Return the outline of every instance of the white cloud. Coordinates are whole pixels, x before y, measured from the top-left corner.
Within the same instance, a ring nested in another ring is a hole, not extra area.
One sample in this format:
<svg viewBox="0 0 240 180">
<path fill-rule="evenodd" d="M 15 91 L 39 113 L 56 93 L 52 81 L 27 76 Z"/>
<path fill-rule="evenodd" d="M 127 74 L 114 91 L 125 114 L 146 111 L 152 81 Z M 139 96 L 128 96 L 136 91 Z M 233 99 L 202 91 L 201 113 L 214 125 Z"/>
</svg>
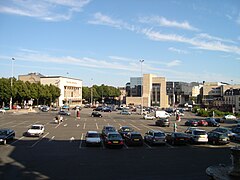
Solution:
<svg viewBox="0 0 240 180">
<path fill-rule="evenodd" d="M 187 54 L 189 52 L 184 50 L 183 50 L 172 47 L 168 48 L 169 51 L 176 52 L 180 54 Z"/>
<path fill-rule="evenodd" d="M 108 16 L 101 13 L 102 12 L 98 12 L 94 14 L 93 19 L 88 21 L 89 24 L 104 25 L 109 26 L 120 29 L 126 29 L 132 31 L 136 30 L 134 29 L 136 28 L 132 25 L 128 25 L 130 24 L 124 22 L 121 20 L 112 19 L 112 18 Z"/>
<path fill-rule="evenodd" d="M 179 22 L 172 20 L 174 21 L 169 20 L 164 17 L 156 16 L 152 16 L 150 17 L 143 17 L 139 18 L 139 22 L 144 23 L 152 24 L 160 26 L 169 27 L 173 27 L 182 29 L 187 30 L 195 31 L 199 31 L 199 29 L 194 27 L 187 22 L 188 21 Z"/>
<path fill-rule="evenodd" d="M 0 13 L 12 14 L 17 15 L 31 17 L 41 19 L 47 21 L 60 21 L 67 20 L 71 19 L 73 13 L 81 11 L 84 6 L 88 4 L 91 0 L 44 0 L 40 1 L 30 0 L 12 0 L 7 3 L 7 4 L 2 2 L 0 5 Z"/>
<path fill-rule="evenodd" d="M 174 60 L 168 63 L 167 64 L 168 67 L 179 66 L 181 63 L 182 62 L 178 60 Z"/>
<path fill-rule="evenodd" d="M 223 42 L 231 43 L 236 44 L 236 42 L 232 41 L 232 40 L 220 38 L 221 37 L 212 36 L 206 33 L 199 33 L 201 34 L 197 34 L 196 38 L 210 40 L 218 41 Z"/>
</svg>

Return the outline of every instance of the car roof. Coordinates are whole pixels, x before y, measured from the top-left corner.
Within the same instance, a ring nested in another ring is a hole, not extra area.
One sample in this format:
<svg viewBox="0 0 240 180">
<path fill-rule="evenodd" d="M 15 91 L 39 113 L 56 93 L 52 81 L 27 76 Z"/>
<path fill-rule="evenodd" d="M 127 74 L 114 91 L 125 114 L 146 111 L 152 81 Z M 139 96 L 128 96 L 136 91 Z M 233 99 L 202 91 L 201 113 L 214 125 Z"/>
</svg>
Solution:
<svg viewBox="0 0 240 180">
<path fill-rule="evenodd" d="M 200 129 L 195 129 L 192 131 L 204 131 L 206 130 Z"/>
<path fill-rule="evenodd" d="M 140 134 L 141 136 L 141 133 L 136 131 L 132 131 L 134 132 L 130 132 L 127 134 L 135 134 L 139 135 Z"/>
<path fill-rule="evenodd" d="M 115 132 L 109 132 L 108 135 L 111 134 L 118 134 L 120 133 L 113 131 Z"/>
<path fill-rule="evenodd" d="M 152 132 L 156 133 L 160 132 L 161 133 L 165 133 L 163 131 L 157 130 L 149 130 Z"/>
</svg>

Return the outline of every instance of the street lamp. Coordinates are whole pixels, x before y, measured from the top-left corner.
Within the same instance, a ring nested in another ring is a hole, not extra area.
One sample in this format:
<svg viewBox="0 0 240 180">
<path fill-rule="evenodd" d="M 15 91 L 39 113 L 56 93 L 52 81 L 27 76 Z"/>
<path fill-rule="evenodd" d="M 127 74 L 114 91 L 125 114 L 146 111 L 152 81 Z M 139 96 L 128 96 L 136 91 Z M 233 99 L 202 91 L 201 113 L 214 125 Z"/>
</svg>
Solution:
<svg viewBox="0 0 240 180">
<path fill-rule="evenodd" d="M 91 107 L 93 104 L 93 85 L 92 83 L 91 90 Z M 93 80 L 91 77 L 91 82 Z"/>
<path fill-rule="evenodd" d="M 9 106 L 11 106 L 8 108 L 12 109 L 12 96 L 13 88 L 12 90 L 13 82 L 13 63 L 15 59 L 15 58 L 10 59 L 13 61 L 11 61 L 12 63 L 12 67 L 11 65 L 12 69 L 11 67 L 12 71 L 11 74 L 12 72 L 11 79 L 11 93 L 10 102 Z"/>
<path fill-rule="evenodd" d="M 142 65 L 144 61 L 145 60 L 139 60 L 139 61 L 141 64 L 141 75 L 142 79 L 141 92 L 141 116 L 143 113 L 143 78 Z"/>
<path fill-rule="evenodd" d="M 232 92 L 231 90 L 232 99 L 231 97 L 232 101 L 231 100 L 232 103 L 232 113 L 234 113 L 233 100 L 234 96 L 233 98 L 233 80 L 231 80 L 231 84 L 232 88 L 231 87 Z"/>
</svg>

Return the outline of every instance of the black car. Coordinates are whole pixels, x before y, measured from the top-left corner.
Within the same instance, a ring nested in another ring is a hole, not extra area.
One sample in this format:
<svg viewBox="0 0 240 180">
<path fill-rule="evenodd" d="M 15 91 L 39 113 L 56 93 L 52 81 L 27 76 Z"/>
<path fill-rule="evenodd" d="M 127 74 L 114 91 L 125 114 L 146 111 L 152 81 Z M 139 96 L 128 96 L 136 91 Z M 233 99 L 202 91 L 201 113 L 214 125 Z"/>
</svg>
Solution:
<svg viewBox="0 0 240 180">
<path fill-rule="evenodd" d="M 209 132 L 208 135 L 208 142 L 212 144 L 226 144 L 230 143 L 230 139 L 227 135 L 227 134 L 215 131 L 211 131 L 213 132 Z"/>
<path fill-rule="evenodd" d="M 102 111 L 103 107 L 99 106 L 94 109 L 92 110 L 95 111 Z"/>
<path fill-rule="evenodd" d="M 125 135 L 130 132 L 133 132 L 134 131 L 133 128 L 132 128 L 128 126 L 124 126 L 120 127 L 120 129 L 118 131 L 122 137 L 123 138 L 125 138 Z"/>
<path fill-rule="evenodd" d="M 62 110 L 57 113 L 60 115 L 65 115 L 70 116 L 70 112 Z"/>
<path fill-rule="evenodd" d="M 224 123 L 226 121 L 222 118 L 214 118 L 216 122 L 220 123 Z"/>
<path fill-rule="evenodd" d="M 185 123 L 186 126 L 196 126 L 194 127 L 198 126 L 198 121 L 196 120 L 187 120 Z"/>
<path fill-rule="evenodd" d="M 219 127 L 221 125 L 217 122 L 216 122 L 215 118 L 207 118 L 205 119 L 208 123 L 208 127 L 209 126 Z"/>
<path fill-rule="evenodd" d="M 0 129 L 0 143 L 4 144 L 4 145 L 8 142 L 6 141 L 13 140 L 15 137 L 15 131 L 11 129 Z"/>
<path fill-rule="evenodd" d="M 110 125 L 106 126 L 104 126 L 102 130 L 102 137 L 104 138 L 109 134 L 107 133 L 113 132 L 117 132 L 116 128 Z"/>
<path fill-rule="evenodd" d="M 143 139 L 142 135 L 138 132 L 130 132 L 126 134 L 125 137 L 125 143 L 128 145 L 135 145 L 142 146 L 143 144 Z"/>
<path fill-rule="evenodd" d="M 104 112 L 112 112 L 112 109 L 109 107 L 104 107 L 104 109 L 103 107 L 101 111 Z"/>
<path fill-rule="evenodd" d="M 163 118 L 156 120 L 155 123 L 156 126 L 169 127 L 170 125 L 170 123 L 168 119 L 161 119 Z"/>
<path fill-rule="evenodd" d="M 184 145 L 188 143 L 190 139 L 189 135 L 185 133 L 177 132 L 172 132 L 174 133 L 167 134 L 166 139 L 167 142 L 173 145 Z"/>
<path fill-rule="evenodd" d="M 104 145 L 107 147 L 115 147 L 122 148 L 124 144 L 123 140 L 121 136 L 118 132 L 114 131 L 116 132 L 109 132 L 105 138 L 104 139 Z"/>
<path fill-rule="evenodd" d="M 92 111 L 91 117 L 102 117 L 102 114 L 96 111 L 94 111 L 93 113 Z"/>
</svg>

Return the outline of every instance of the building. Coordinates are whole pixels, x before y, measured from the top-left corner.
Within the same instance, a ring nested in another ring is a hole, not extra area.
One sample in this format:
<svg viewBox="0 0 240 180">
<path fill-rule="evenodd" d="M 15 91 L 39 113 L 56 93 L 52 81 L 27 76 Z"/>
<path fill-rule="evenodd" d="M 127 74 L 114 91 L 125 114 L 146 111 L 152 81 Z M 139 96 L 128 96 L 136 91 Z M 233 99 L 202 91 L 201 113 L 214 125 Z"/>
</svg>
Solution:
<svg viewBox="0 0 240 180">
<path fill-rule="evenodd" d="M 49 76 L 47 77 L 41 77 L 40 80 L 41 84 L 45 85 L 49 85 L 51 84 L 56 86 L 60 88 L 61 94 L 59 98 L 58 99 L 58 105 L 61 106 L 65 104 L 69 105 L 70 106 L 81 105 L 82 103 L 82 80 L 78 79 L 65 77 L 61 76 Z"/>
<path fill-rule="evenodd" d="M 166 91 L 166 82 L 165 77 L 158 77 L 154 75 L 150 74 L 145 74 L 144 73 L 143 78 L 139 77 L 136 77 L 130 78 L 130 88 L 129 93 L 127 90 L 128 97 L 126 97 L 126 104 L 129 105 L 129 104 L 134 105 L 139 105 L 144 104 L 142 105 L 148 107 L 153 106 L 157 106 L 163 108 L 169 107 L 168 106 L 168 99 Z M 126 89 L 129 88 L 129 84 L 127 82 L 127 85 Z M 142 94 L 141 92 L 142 89 Z"/>
<path fill-rule="evenodd" d="M 232 112 L 235 113 L 235 112 L 239 113 L 240 111 L 240 89 L 231 89 L 233 88 L 226 90 L 223 98 L 224 102 L 223 103 L 224 106 L 226 111 Z"/>
<path fill-rule="evenodd" d="M 120 87 L 117 89 L 119 89 L 121 94 L 120 95 L 118 98 L 120 104 L 126 104 L 126 88 L 124 87 Z"/>
<path fill-rule="evenodd" d="M 71 106 L 77 105 L 81 105 L 82 103 L 82 80 L 78 79 L 60 76 L 45 76 L 39 73 L 30 73 L 26 75 L 20 75 L 19 74 L 18 79 L 23 81 L 25 82 L 27 81 L 31 83 L 37 83 L 39 82 L 44 85 L 49 85 L 51 84 L 57 86 L 60 90 L 61 93 L 60 96 L 57 101 L 57 105 L 60 106 L 67 104 Z"/>
</svg>

